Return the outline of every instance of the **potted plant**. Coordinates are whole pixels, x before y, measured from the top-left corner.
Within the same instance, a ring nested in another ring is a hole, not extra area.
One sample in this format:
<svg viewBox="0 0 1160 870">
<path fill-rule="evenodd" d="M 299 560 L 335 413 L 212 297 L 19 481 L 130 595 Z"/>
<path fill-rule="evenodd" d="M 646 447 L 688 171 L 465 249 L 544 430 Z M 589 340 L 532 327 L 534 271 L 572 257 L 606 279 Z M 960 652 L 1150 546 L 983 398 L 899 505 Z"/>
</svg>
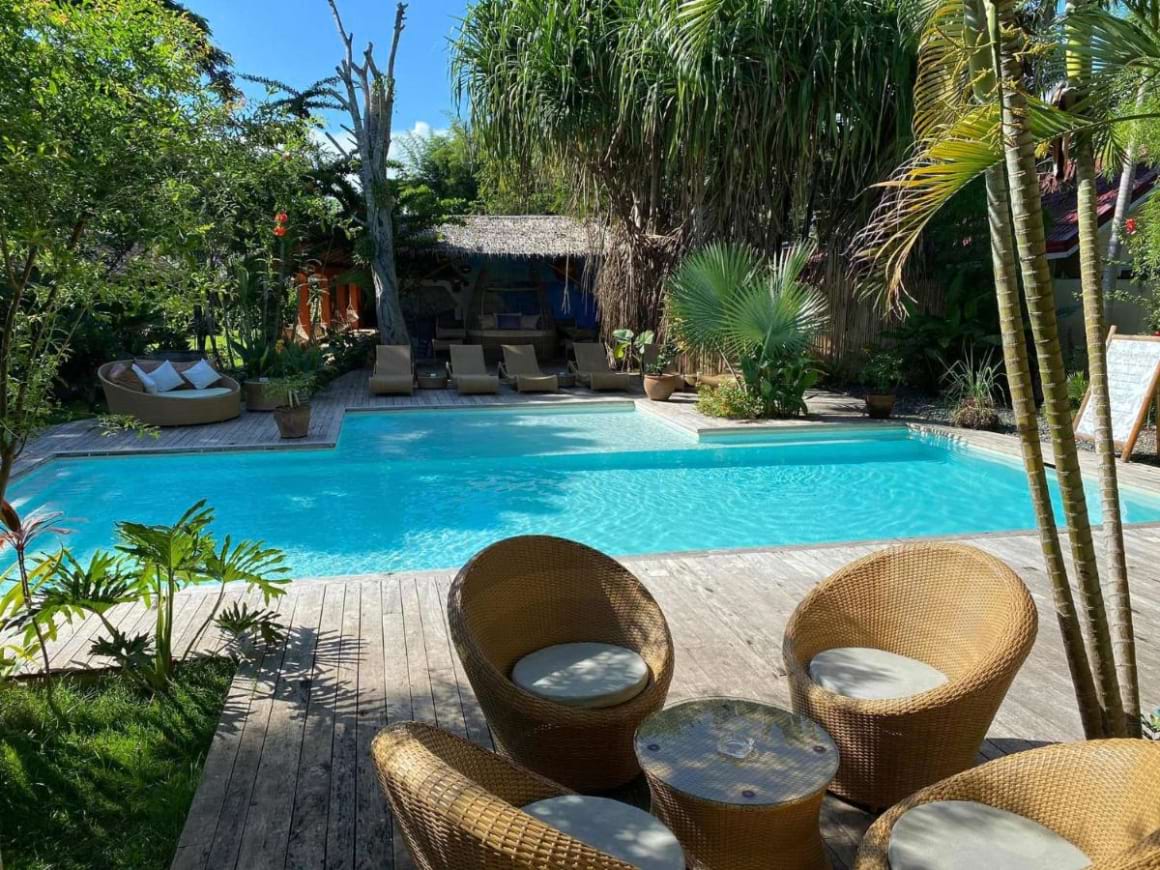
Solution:
<svg viewBox="0 0 1160 870">
<path fill-rule="evenodd" d="M 861 379 L 870 390 L 865 396 L 865 401 L 868 415 L 875 419 L 885 419 L 891 416 L 896 399 L 895 392 L 903 376 L 903 362 L 900 354 L 893 350 L 879 349 L 870 353 L 861 373 Z"/>
<path fill-rule="evenodd" d="M 305 438 L 309 432 L 311 409 L 309 398 L 315 386 L 315 376 L 306 372 L 288 375 L 271 382 L 284 401 L 274 409 L 273 415 L 281 437 L 285 439 Z"/>
<path fill-rule="evenodd" d="M 648 398 L 653 401 L 667 401 L 681 384 L 681 376 L 665 371 L 673 361 L 675 354 L 673 348 L 667 344 L 658 347 L 656 356 L 642 366 L 643 382 L 645 392 Z"/>
<path fill-rule="evenodd" d="M 614 359 L 622 365 L 622 370 L 629 371 L 634 367 L 636 360 L 642 358 L 645 348 L 654 342 L 654 332 L 649 329 L 638 334 L 631 329 L 623 328 L 612 331 L 612 347 Z"/>
<path fill-rule="evenodd" d="M 252 343 L 240 343 L 234 348 L 240 357 L 245 374 L 243 393 L 247 411 L 271 411 L 284 402 L 284 395 L 273 377 L 276 354 L 276 347 L 259 339 Z"/>
</svg>

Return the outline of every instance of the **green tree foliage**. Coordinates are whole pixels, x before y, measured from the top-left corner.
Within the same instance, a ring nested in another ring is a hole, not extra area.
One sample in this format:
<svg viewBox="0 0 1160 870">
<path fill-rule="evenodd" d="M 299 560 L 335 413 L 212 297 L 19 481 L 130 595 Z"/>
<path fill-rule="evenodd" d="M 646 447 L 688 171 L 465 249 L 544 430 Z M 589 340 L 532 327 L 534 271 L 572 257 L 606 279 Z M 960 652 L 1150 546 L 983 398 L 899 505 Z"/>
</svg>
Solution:
<svg viewBox="0 0 1160 870">
<path fill-rule="evenodd" d="M 149 0 L 96 0 L 75 7 L 45 0 L 12 0 L 0 6 L 0 180 L 0 412 L 0 497 L 5 489 L 14 461 L 31 433 L 44 423 L 53 408 L 53 381 L 66 354 L 79 314 L 99 300 L 115 297 L 127 260 L 143 248 L 185 233 L 185 207 L 197 188 L 184 168 L 189 147 L 200 138 L 204 120 L 218 109 L 216 95 L 208 88 L 199 68 L 206 55 L 205 35 L 189 20 Z"/>
<path fill-rule="evenodd" d="M 650 0 L 631 4 L 614 0 L 480 0 L 469 7 L 453 47 L 453 67 L 459 93 L 466 99 L 478 145 L 508 165 L 566 178 L 578 208 L 600 209 L 615 228 L 614 248 L 604 262 L 597 288 L 606 322 L 634 329 L 656 327 L 663 277 L 682 252 L 718 238 L 746 241 L 766 251 L 813 233 L 827 250 L 840 250 L 876 198 L 868 188 L 904 155 L 910 138 L 911 94 L 916 47 L 897 4 L 815 0 Z"/>
</svg>

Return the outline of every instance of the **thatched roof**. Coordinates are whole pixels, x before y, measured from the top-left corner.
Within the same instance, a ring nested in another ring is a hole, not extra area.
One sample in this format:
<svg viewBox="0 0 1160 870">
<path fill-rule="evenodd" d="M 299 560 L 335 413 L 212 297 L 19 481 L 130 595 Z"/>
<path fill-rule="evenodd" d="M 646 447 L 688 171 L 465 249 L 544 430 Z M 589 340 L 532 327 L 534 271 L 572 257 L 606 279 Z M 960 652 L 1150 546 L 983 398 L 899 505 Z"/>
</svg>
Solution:
<svg viewBox="0 0 1160 870">
<path fill-rule="evenodd" d="M 435 251 L 450 255 L 469 255 L 530 258 L 535 257 L 581 257 L 589 255 L 602 247 L 602 233 L 600 227 L 563 216 L 541 215 L 471 215 L 437 228 L 438 240 L 433 247 Z"/>
</svg>

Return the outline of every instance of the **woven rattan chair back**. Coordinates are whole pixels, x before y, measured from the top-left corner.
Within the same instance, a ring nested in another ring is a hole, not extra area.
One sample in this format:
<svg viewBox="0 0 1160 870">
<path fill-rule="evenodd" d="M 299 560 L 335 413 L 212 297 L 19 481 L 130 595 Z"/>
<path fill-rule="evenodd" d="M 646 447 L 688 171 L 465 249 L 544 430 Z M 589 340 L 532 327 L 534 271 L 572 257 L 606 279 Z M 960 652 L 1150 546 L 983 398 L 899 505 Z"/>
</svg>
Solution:
<svg viewBox="0 0 1160 870">
<path fill-rule="evenodd" d="M 1118 739 L 1054 745 L 1020 752 L 967 770 L 924 789 L 891 807 L 868 830 L 855 861 L 855 870 L 889 870 L 888 849 L 892 827 L 907 810 L 937 800 L 975 801 L 1033 819 L 1076 845 L 1093 861 L 1093 870 L 1155 870 L 1160 867 L 1160 745 L 1142 740 Z"/>
<path fill-rule="evenodd" d="M 640 772 L 632 748 L 632 733 L 643 718 L 663 705 L 673 674 L 673 644 L 667 623 L 653 596 L 626 567 L 598 551 L 574 542 L 547 536 L 522 536 L 501 541 L 483 550 L 460 571 L 449 592 L 448 617 L 455 646 L 501 751 L 539 773 L 580 791 L 611 789 L 635 777 Z M 650 667 L 651 681 L 642 693 L 626 703 L 603 709 L 581 709 L 547 701 L 518 688 L 510 679 L 511 668 L 523 655 L 553 644 L 588 641 L 616 644 L 636 651 Z"/>
<path fill-rule="evenodd" d="M 1038 615 L 1027 588 L 1007 565 L 977 548 L 954 544 L 920 544 L 885 549 L 847 565 L 814 588 L 789 617 L 782 650 L 795 709 L 823 724 L 838 743 L 842 762 L 832 790 L 853 801 L 877 808 L 888 806 L 920 788 L 970 766 L 1009 685 L 1034 644 Z M 918 659 L 942 671 L 949 681 L 934 690 L 906 698 L 868 701 L 847 698 L 823 690 L 809 679 L 808 666 L 814 656 L 833 647 L 874 647 Z"/>
<path fill-rule="evenodd" d="M 466 740 L 422 723 L 404 723 L 387 728 L 374 739 L 372 753 L 378 776 L 412 857 L 421 870 L 466 870 L 471 867 L 498 870 L 631 870 L 631 866 L 572 838 L 519 809 L 531 802 L 566 794 L 570 791 Z"/>
</svg>

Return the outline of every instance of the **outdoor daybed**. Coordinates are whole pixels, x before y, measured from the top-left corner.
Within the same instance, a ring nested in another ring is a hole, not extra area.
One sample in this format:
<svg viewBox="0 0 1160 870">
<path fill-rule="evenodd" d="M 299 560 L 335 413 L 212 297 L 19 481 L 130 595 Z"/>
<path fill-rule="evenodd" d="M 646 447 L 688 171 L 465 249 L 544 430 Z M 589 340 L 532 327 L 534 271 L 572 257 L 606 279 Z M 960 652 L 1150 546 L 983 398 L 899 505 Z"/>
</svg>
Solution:
<svg viewBox="0 0 1160 870">
<path fill-rule="evenodd" d="M 146 393 L 143 383 L 131 372 L 134 361 L 145 373 L 151 373 L 164 363 L 160 360 L 125 360 L 105 364 L 99 368 L 98 375 L 110 413 L 132 416 L 149 425 L 169 427 L 215 423 L 239 417 L 241 409 L 241 391 L 238 382 L 226 375 L 220 375 L 219 380 L 205 389 L 196 389 L 188 383 L 171 391 L 157 394 Z M 176 362 L 172 366 L 180 373 L 192 367 L 195 363 Z"/>
<path fill-rule="evenodd" d="M 1005 563 L 976 548 L 955 544 L 914 544 L 882 550 L 848 564 L 813 588 L 791 615 L 784 634 L 783 653 L 794 711 L 812 718 L 828 731 L 839 748 L 841 762 L 831 790 L 853 802 L 880 810 L 924 787 L 970 767 L 1007 690 L 1036 640 L 1037 610 L 1023 582 Z"/>
<path fill-rule="evenodd" d="M 476 327 L 467 330 L 468 342 L 480 345 L 488 359 L 496 360 L 501 356 L 503 345 L 533 345 L 540 356 L 550 358 L 556 353 L 557 337 L 555 328 L 546 328 L 541 315 L 500 314 L 480 314 Z"/>
<path fill-rule="evenodd" d="M 959 866 L 1002 867 L 996 846 L 1005 847 L 1007 859 L 1019 854 L 1018 866 L 1064 868 L 1087 867 L 1091 870 L 1153 870 L 1160 867 L 1160 745 L 1137 739 L 1114 739 L 1054 745 L 1019 752 L 972 768 L 913 794 L 884 813 L 867 831 L 854 862 L 854 870 L 904 870 L 916 866 L 939 866 L 953 840 Z"/>
<path fill-rule="evenodd" d="M 457 575 L 450 590 L 447 610 L 452 638 L 463 668 L 484 712 L 499 751 L 541 775 L 581 792 L 606 790 L 623 785 L 641 773 L 633 746 L 634 733 L 645 717 L 663 707 L 674 672 L 673 640 L 664 616 L 653 596 L 626 567 L 602 553 L 579 543 L 548 536 L 519 536 L 500 541 L 479 552 Z M 607 706 L 575 706 L 534 693 L 517 684 L 516 665 L 536 654 L 563 644 L 604 644 L 635 653 L 647 666 L 643 688 L 629 698 Z"/>
</svg>

